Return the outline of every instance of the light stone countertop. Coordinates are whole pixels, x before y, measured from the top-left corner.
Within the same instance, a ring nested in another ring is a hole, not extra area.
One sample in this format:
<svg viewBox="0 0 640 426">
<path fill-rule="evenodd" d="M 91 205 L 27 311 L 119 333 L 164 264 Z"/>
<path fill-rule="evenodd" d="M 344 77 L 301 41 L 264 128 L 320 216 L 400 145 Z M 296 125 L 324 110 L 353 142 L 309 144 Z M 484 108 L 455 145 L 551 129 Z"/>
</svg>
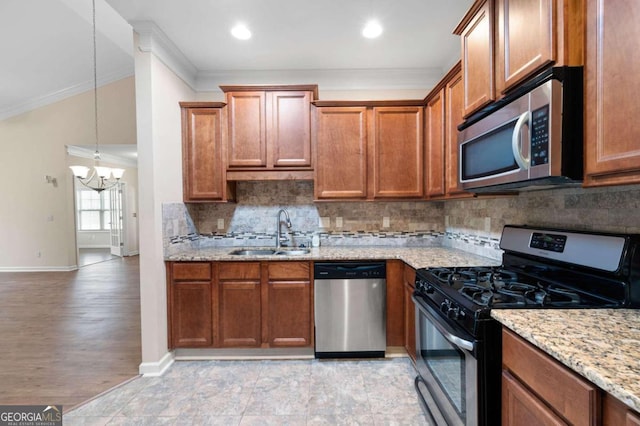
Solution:
<svg viewBox="0 0 640 426">
<path fill-rule="evenodd" d="M 490 312 L 493 317 L 528 341 L 635 410 L 640 412 L 640 310 L 626 309 L 541 309 L 534 310 L 507 309 L 495 309 Z"/>
<path fill-rule="evenodd" d="M 412 248 L 376 246 L 368 247 L 356 246 L 348 247 L 342 246 L 340 247 L 329 247 L 311 248 L 309 254 L 284 256 L 280 255 L 242 256 L 228 254 L 234 250 L 242 247 L 225 247 L 190 249 L 186 249 L 176 254 L 165 256 L 165 261 L 245 261 L 268 260 L 303 260 L 326 261 L 357 260 L 376 260 L 397 259 L 405 262 L 414 268 L 433 267 L 468 266 L 485 266 L 500 265 L 500 261 L 468 253 L 457 249 L 437 247 L 418 247 Z M 260 247 L 247 247 L 254 250 Z"/>
</svg>

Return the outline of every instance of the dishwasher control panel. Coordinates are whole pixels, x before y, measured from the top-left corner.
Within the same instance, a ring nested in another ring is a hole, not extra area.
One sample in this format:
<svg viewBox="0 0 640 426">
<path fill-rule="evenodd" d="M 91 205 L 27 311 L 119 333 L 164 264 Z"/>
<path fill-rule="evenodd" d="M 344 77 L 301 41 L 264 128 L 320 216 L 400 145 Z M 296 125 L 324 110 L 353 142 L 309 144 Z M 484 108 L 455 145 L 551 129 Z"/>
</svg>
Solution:
<svg viewBox="0 0 640 426">
<path fill-rule="evenodd" d="M 359 262 L 316 262 L 314 266 L 314 279 L 323 279 L 346 278 L 351 279 L 374 278 L 386 278 L 386 262 Z"/>
</svg>

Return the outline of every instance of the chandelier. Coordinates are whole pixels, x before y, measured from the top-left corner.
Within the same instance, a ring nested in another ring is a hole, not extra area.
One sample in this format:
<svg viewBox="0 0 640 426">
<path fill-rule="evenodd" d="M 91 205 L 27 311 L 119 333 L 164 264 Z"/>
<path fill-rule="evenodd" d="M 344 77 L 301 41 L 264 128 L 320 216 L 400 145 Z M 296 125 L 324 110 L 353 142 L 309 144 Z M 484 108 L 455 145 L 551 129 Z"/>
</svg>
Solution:
<svg viewBox="0 0 640 426">
<path fill-rule="evenodd" d="M 90 168 L 85 166 L 79 166 L 75 165 L 70 167 L 74 175 L 82 185 L 99 192 L 112 187 L 119 183 L 120 178 L 124 175 L 125 169 L 105 167 L 100 165 L 100 159 L 98 127 L 98 108 L 97 85 L 97 65 L 96 42 L 96 11 L 95 0 L 92 0 L 93 32 L 93 72 L 94 112 L 95 134 L 95 145 L 94 160 L 95 164 L 92 172 L 89 174 Z"/>
</svg>

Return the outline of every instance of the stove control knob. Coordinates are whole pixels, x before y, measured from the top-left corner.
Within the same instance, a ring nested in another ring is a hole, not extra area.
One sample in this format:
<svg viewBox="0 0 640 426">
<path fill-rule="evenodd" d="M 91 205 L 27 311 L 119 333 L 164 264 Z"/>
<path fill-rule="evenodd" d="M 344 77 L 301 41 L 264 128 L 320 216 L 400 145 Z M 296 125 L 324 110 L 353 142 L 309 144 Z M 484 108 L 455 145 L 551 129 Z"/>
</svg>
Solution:
<svg viewBox="0 0 640 426">
<path fill-rule="evenodd" d="M 451 302 L 447 299 L 446 299 L 441 303 L 440 308 L 441 312 L 442 312 L 445 314 L 447 314 L 451 306 L 450 303 Z"/>
<path fill-rule="evenodd" d="M 425 290 L 427 294 L 433 294 L 435 290 L 434 291 L 434 287 L 430 284 L 426 284 L 426 290 Z"/>
<path fill-rule="evenodd" d="M 459 319 L 461 317 L 459 308 L 457 307 L 450 307 L 447 311 L 446 313 L 448 318 L 455 320 Z"/>
</svg>

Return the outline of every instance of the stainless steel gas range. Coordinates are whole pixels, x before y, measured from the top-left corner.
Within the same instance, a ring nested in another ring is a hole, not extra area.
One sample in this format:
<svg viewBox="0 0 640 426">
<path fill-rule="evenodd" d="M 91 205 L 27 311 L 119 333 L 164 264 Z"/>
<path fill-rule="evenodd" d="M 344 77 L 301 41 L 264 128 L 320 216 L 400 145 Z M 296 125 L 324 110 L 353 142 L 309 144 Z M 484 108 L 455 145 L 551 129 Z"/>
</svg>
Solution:
<svg viewBox="0 0 640 426">
<path fill-rule="evenodd" d="M 498 267 L 436 268 L 418 269 L 416 276 L 416 288 L 413 297 L 416 308 L 416 332 L 418 377 L 415 385 L 424 409 L 432 424 L 463 425 L 500 425 L 501 376 L 501 342 L 500 325 L 490 317 L 490 309 L 602 308 L 640 307 L 640 235 L 596 233 L 508 225 L 503 230 L 500 246 L 504 251 L 502 265 Z"/>
</svg>

